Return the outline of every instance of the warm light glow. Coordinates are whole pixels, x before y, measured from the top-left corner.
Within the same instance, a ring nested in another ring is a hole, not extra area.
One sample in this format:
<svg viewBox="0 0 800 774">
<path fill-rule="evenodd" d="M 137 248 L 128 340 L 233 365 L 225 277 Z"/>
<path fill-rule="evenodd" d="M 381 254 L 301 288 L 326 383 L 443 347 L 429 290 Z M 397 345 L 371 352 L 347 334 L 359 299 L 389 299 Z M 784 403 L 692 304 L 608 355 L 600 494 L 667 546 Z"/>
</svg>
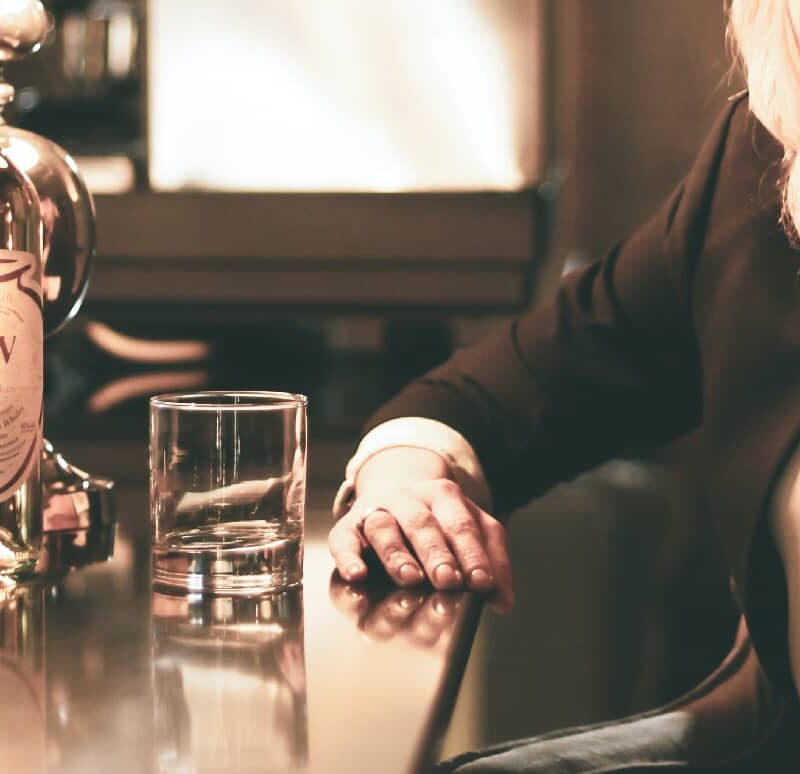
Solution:
<svg viewBox="0 0 800 774">
<path fill-rule="evenodd" d="M 150 364 L 163 363 L 195 362 L 205 360 L 211 352 L 211 347 L 207 342 L 196 340 L 154 340 L 138 338 L 119 333 L 106 324 L 91 320 L 84 325 L 87 337 L 103 350 L 114 356 L 130 361 Z"/>
<path fill-rule="evenodd" d="M 108 71 L 113 77 L 122 79 L 128 77 L 133 69 L 136 37 L 136 28 L 131 15 L 121 12 L 111 15 L 108 25 Z"/>
<path fill-rule="evenodd" d="M 20 170 L 26 173 L 35 167 L 39 162 L 39 155 L 36 149 L 29 143 L 16 138 L 12 138 L 6 150 L 12 161 Z"/>
<path fill-rule="evenodd" d="M 198 388 L 208 382 L 208 372 L 200 370 L 187 370 L 183 371 L 169 371 L 131 375 L 119 378 L 101 387 L 88 398 L 87 409 L 91 414 L 100 414 L 111 410 L 125 401 L 162 392 Z"/>
<path fill-rule="evenodd" d="M 227 0 L 223 3 L 188 0 L 148 0 L 148 62 L 150 179 L 156 189 L 400 191 L 427 190 L 514 190 L 536 181 L 540 175 L 539 134 L 540 57 L 539 0 L 305 0 L 301 4 L 278 0 Z"/>
<path fill-rule="evenodd" d="M 0 0 L 0 13 L 8 14 L 13 13 L 23 12 L 28 10 L 30 5 L 31 5 L 30 0 Z"/>
<path fill-rule="evenodd" d="M 82 156 L 78 164 L 68 156 L 66 161 L 74 171 L 80 167 L 80 173 L 88 189 L 95 194 L 111 194 L 124 193 L 132 190 L 135 186 L 135 169 L 132 161 L 126 157 L 116 157 L 112 156 L 96 157 Z"/>
</svg>

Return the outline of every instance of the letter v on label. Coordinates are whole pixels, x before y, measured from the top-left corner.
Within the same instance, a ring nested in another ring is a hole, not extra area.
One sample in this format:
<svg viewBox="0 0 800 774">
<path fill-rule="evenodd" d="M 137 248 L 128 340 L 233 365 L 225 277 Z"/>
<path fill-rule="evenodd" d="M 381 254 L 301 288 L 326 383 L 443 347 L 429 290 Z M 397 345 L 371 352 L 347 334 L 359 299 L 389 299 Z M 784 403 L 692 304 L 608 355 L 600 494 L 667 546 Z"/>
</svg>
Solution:
<svg viewBox="0 0 800 774">
<path fill-rule="evenodd" d="M 16 336 L 12 337 L 10 346 L 8 346 L 7 340 L 5 336 L 0 336 L 0 352 L 2 352 L 2 355 L 7 365 L 12 355 L 16 340 Z"/>
</svg>

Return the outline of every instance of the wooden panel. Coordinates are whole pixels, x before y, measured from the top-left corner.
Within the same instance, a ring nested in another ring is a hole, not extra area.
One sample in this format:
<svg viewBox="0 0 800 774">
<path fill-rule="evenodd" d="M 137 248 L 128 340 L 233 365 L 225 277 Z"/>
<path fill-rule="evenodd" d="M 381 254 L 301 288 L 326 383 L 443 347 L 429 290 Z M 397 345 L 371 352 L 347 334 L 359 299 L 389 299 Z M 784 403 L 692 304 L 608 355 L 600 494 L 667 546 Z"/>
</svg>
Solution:
<svg viewBox="0 0 800 774">
<path fill-rule="evenodd" d="M 410 306 L 414 307 L 496 309 L 522 307 L 527 300 L 525 272 L 518 266 L 477 267 L 471 271 L 416 266 L 403 270 L 364 266 L 353 268 L 336 265 L 326 269 L 318 264 L 307 272 L 284 262 L 279 265 L 234 261 L 225 266 L 222 262 L 199 261 L 107 260 L 97 261 L 89 293 L 89 303 L 116 301 L 266 304 L 301 307 L 334 307 L 352 310 Z"/>
<path fill-rule="evenodd" d="M 535 233 L 533 221 L 536 192 L 527 191 L 515 194 L 217 194 L 213 193 L 171 194 L 140 193 L 97 197 L 98 251 L 101 256 L 153 257 L 238 257 L 311 259 L 315 258 L 485 261 L 493 258 L 525 263 L 533 258 Z"/>
<path fill-rule="evenodd" d="M 544 254 L 550 203 L 535 190 L 511 194 L 418 194 L 402 195 L 300 194 L 138 194 L 98 197 L 98 254 L 88 298 L 89 304 L 119 301 L 281 305 L 306 309 L 375 310 L 404 307 L 433 309 L 443 314 L 457 310 L 517 310 L 526 306 Z"/>
</svg>

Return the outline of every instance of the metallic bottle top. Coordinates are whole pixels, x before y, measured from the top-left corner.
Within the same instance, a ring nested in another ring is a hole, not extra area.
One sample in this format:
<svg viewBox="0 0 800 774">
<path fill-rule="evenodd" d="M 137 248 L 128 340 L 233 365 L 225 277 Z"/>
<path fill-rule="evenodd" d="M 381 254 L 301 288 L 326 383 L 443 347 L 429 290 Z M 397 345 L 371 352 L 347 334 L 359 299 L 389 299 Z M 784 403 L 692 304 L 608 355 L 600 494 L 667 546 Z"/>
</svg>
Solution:
<svg viewBox="0 0 800 774">
<path fill-rule="evenodd" d="M 48 17 L 41 0 L 0 0 L 0 62 L 13 61 L 21 59 L 38 50 L 41 46 L 46 34 L 48 25 Z"/>
</svg>

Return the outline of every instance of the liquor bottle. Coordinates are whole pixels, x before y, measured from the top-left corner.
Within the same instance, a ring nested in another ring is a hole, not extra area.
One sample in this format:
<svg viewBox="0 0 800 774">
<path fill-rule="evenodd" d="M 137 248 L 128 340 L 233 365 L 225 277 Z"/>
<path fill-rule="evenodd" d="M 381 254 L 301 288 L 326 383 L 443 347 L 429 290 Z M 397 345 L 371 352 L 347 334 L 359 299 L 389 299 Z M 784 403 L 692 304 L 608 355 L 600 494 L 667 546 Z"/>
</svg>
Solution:
<svg viewBox="0 0 800 774">
<path fill-rule="evenodd" d="M 43 345 L 42 262 L 43 232 L 39 197 L 32 182 L 12 159 L 8 138 L 0 137 L 0 575 L 18 576 L 35 571 L 42 535 L 41 480 L 40 476 L 43 408 Z M 14 3 L 0 14 L 0 63 L 36 50 L 44 33 L 46 18 L 40 2 Z M 13 98 L 14 90 L 9 84 L 0 82 L 0 110 Z"/>
<path fill-rule="evenodd" d="M 38 195 L 43 223 L 42 268 L 44 312 L 44 334 L 46 338 L 56 333 L 78 312 L 86 292 L 95 244 L 95 221 L 93 201 L 74 159 L 62 148 L 47 138 L 8 124 L 5 115 L 14 97 L 14 87 L 2 79 L 4 63 L 17 63 L 40 49 L 48 31 L 48 17 L 40 0 L 16 0 L 12 3 L 0 2 L 0 112 L 0 140 L 15 166 L 31 180 Z"/>
<path fill-rule="evenodd" d="M 42 228 L 38 197 L 32 183 L 13 163 L 6 152 L 5 144 L 0 138 L 0 574 L 21 574 L 35 569 L 41 539 L 42 527 L 40 467 L 41 455 L 43 406 L 43 325 L 41 283 L 41 256 Z"/>
<path fill-rule="evenodd" d="M 116 520 L 112 481 L 85 473 L 67 461 L 47 441 L 43 439 L 41 466 L 41 518 L 26 498 L 19 509 L 10 504 L 5 514 L 0 489 L 0 573 L 21 574 L 34 565 L 39 575 L 59 575 L 69 567 L 106 559 L 111 555 Z M 0 152 L 33 184 L 38 200 L 42 223 L 41 258 L 42 307 L 45 339 L 53 336 L 78 312 L 87 289 L 95 241 L 95 219 L 92 198 L 72 157 L 48 138 L 8 125 L 0 114 Z M 39 50 L 52 27 L 40 0 L 0 1 L 0 69 L 5 62 L 16 62 Z M 0 78 L 0 111 L 13 97 L 14 89 Z M 36 560 L 37 535 L 41 530 L 44 535 Z M 3 383 L 2 352 L 0 348 L 0 388 Z M 27 389 L 24 394 L 33 396 L 37 390 Z M 0 438 L 0 476 L 3 455 Z M 0 412 L 3 393 L 0 389 Z"/>
</svg>

